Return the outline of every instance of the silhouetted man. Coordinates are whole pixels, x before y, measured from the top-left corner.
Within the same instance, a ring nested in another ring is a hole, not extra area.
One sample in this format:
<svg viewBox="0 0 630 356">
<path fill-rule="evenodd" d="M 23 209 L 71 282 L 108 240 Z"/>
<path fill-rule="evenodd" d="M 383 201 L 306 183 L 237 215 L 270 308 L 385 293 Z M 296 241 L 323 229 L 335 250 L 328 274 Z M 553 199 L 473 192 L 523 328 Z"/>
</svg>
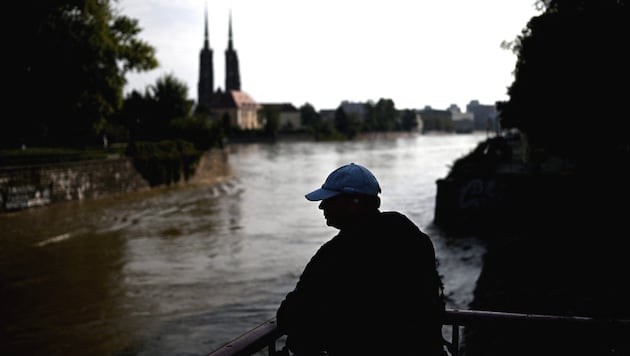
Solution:
<svg viewBox="0 0 630 356">
<path fill-rule="evenodd" d="M 309 201 L 321 201 L 319 208 L 323 210 L 327 224 L 340 230 L 338 234 L 320 248 L 307 264 L 294 290 L 289 292 L 276 313 L 279 329 L 288 335 L 287 346 L 294 355 L 445 355 L 441 330 L 444 305 L 441 280 L 437 271 L 435 254 L 431 239 L 405 216 L 397 212 L 383 212 L 379 211 L 381 189 L 377 180 L 369 170 L 351 162 L 333 171 L 322 186 L 305 196 Z"/>
</svg>

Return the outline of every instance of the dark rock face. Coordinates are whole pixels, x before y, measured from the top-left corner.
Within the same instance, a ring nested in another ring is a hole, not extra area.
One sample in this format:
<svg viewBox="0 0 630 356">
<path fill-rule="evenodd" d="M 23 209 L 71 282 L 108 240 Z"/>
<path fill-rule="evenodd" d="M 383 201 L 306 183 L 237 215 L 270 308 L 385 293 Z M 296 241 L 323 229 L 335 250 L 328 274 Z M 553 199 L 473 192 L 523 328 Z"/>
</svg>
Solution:
<svg viewBox="0 0 630 356">
<path fill-rule="evenodd" d="M 630 327 L 612 326 L 604 321 L 611 319 L 630 319 L 630 286 L 627 274 L 630 269 L 630 257 L 626 251 L 626 207 L 630 199 L 630 180 L 627 174 L 614 167 L 607 169 L 554 172 L 537 172 L 527 171 L 505 175 L 498 167 L 495 174 L 471 175 L 440 184 L 450 185 L 442 197 L 455 206 L 450 210 L 441 210 L 442 216 L 436 214 L 443 226 L 476 232 L 488 240 L 488 250 L 470 309 L 549 315 L 594 317 L 603 321 L 592 326 L 546 323 L 529 324 L 512 322 L 479 324 L 466 327 L 464 337 L 465 355 L 630 355 Z M 463 194 L 476 181 L 478 186 L 477 195 Z M 477 204 L 466 204 L 466 197 L 469 202 L 477 200 Z"/>
<path fill-rule="evenodd" d="M 582 316 L 606 319 L 630 319 L 630 309 L 627 302 L 630 298 L 630 293 L 625 276 L 630 266 L 620 244 L 593 235 L 591 239 L 581 236 L 575 231 L 562 231 L 558 229 L 536 234 L 505 233 L 503 241 L 495 240 L 484 259 L 484 266 L 477 283 L 472 309 L 569 316 Z M 465 335 L 467 355 L 497 355 L 501 354 L 524 355 L 568 354 L 573 355 L 614 355 L 630 353 L 629 329 L 609 328 L 604 322 L 591 328 L 582 325 L 542 324 L 521 325 L 517 324 L 478 325 L 467 329 Z"/>
</svg>

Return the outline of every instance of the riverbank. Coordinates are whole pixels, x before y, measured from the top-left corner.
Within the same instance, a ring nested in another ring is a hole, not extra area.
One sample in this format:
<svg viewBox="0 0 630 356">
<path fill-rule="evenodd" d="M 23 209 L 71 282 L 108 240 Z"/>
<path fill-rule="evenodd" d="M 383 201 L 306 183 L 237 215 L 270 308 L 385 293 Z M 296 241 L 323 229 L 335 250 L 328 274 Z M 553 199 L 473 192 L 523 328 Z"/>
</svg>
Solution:
<svg viewBox="0 0 630 356">
<path fill-rule="evenodd" d="M 137 192 L 157 188 L 153 186 L 138 172 L 130 158 L 116 156 L 108 159 L 73 161 L 62 163 L 52 163 L 26 166 L 0 167 L 0 213 L 38 207 L 68 201 L 100 198 L 100 197 Z M 206 152 L 202 155 L 193 176 L 176 184 L 211 184 L 219 182 L 229 176 L 230 172 L 227 149 L 214 149 Z"/>
<path fill-rule="evenodd" d="M 625 204 L 630 198 L 627 175 L 611 167 L 607 171 L 595 172 L 569 170 L 557 160 L 551 160 L 533 170 L 519 160 L 519 156 L 513 156 L 509 161 L 501 162 L 477 177 L 476 188 L 468 191 L 477 203 L 465 205 L 461 216 L 455 211 L 445 219 L 439 216 L 443 225 L 456 224 L 457 231 L 476 232 L 488 243 L 481 274 L 478 279 L 470 309 L 523 313 L 595 317 L 603 320 L 611 318 L 630 319 L 630 287 L 626 281 L 630 266 L 625 251 Z M 602 324 L 600 328 L 585 330 L 577 328 L 552 329 L 515 324 L 509 326 L 480 324 L 466 328 L 464 338 L 466 356 L 512 355 L 630 355 L 629 330 L 614 329 Z M 464 178 L 451 176 L 451 185 Z"/>
</svg>

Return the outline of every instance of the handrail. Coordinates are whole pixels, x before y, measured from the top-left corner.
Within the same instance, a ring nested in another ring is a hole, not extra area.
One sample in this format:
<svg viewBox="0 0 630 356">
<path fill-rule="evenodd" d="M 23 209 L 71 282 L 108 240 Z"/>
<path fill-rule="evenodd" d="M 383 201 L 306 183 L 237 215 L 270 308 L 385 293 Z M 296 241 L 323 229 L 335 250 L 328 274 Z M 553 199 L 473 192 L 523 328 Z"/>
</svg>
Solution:
<svg viewBox="0 0 630 356">
<path fill-rule="evenodd" d="M 630 319 L 610 319 L 576 316 L 567 316 L 517 313 L 471 310 L 446 309 L 443 325 L 452 327 L 451 339 L 448 343 L 449 350 L 452 356 L 459 356 L 459 330 L 461 326 L 465 326 L 482 321 L 502 321 L 534 323 L 536 322 L 566 324 L 607 325 L 613 327 L 630 327 Z M 277 329 L 276 318 L 272 318 L 211 352 L 208 356 L 249 356 L 267 347 L 269 356 L 276 352 L 276 341 L 284 335 Z"/>
<path fill-rule="evenodd" d="M 272 318 L 233 340 L 227 343 L 218 349 L 210 353 L 209 356 L 240 356 L 251 355 L 261 350 L 267 346 L 269 350 L 269 355 L 272 355 L 276 351 L 275 344 L 276 340 L 283 336 L 277 327 L 275 318 Z"/>
</svg>

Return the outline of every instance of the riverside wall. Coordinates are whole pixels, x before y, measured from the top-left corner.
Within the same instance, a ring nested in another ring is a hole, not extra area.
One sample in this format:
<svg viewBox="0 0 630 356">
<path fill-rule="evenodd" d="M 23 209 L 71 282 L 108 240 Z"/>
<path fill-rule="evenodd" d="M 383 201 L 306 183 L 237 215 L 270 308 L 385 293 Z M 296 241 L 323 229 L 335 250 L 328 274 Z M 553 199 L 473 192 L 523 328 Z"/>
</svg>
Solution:
<svg viewBox="0 0 630 356">
<path fill-rule="evenodd" d="M 131 159 L 127 158 L 111 158 L 113 159 L 71 162 L 42 165 L 7 167 L 0 167 L 0 213 L 20 210 L 48 205 L 66 201 L 91 199 L 118 194 L 124 194 L 152 189 L 148 181 L 142 177 L 135 168 Z M 230 174 L 227 150 L 220 149 L 207 151 L 202 155 L 194 176 L 187 181 L 178 184 L 210 184 L 220 181 Z"/>
<path fill-rule="evenodd" d="M 450 178 L 437 179 L 436 183 L 437 187 L 434 217 L 434 224 L 454 230 L 477 230 L 485 227 L 494 228 L 499 224 L 511 223 L 512 218 L 517 218 L 525 208 L 531 204 L 529 200 L 535 196 L 539 196 L 551 188 L 545 186 L 551 186 L 551 180 L 546 180 L 545 184 L 531 184 L 544 179 L 536 179 L 530 176 L 517 174 L 495 174 L 454 179 Z"/>
</svg>

